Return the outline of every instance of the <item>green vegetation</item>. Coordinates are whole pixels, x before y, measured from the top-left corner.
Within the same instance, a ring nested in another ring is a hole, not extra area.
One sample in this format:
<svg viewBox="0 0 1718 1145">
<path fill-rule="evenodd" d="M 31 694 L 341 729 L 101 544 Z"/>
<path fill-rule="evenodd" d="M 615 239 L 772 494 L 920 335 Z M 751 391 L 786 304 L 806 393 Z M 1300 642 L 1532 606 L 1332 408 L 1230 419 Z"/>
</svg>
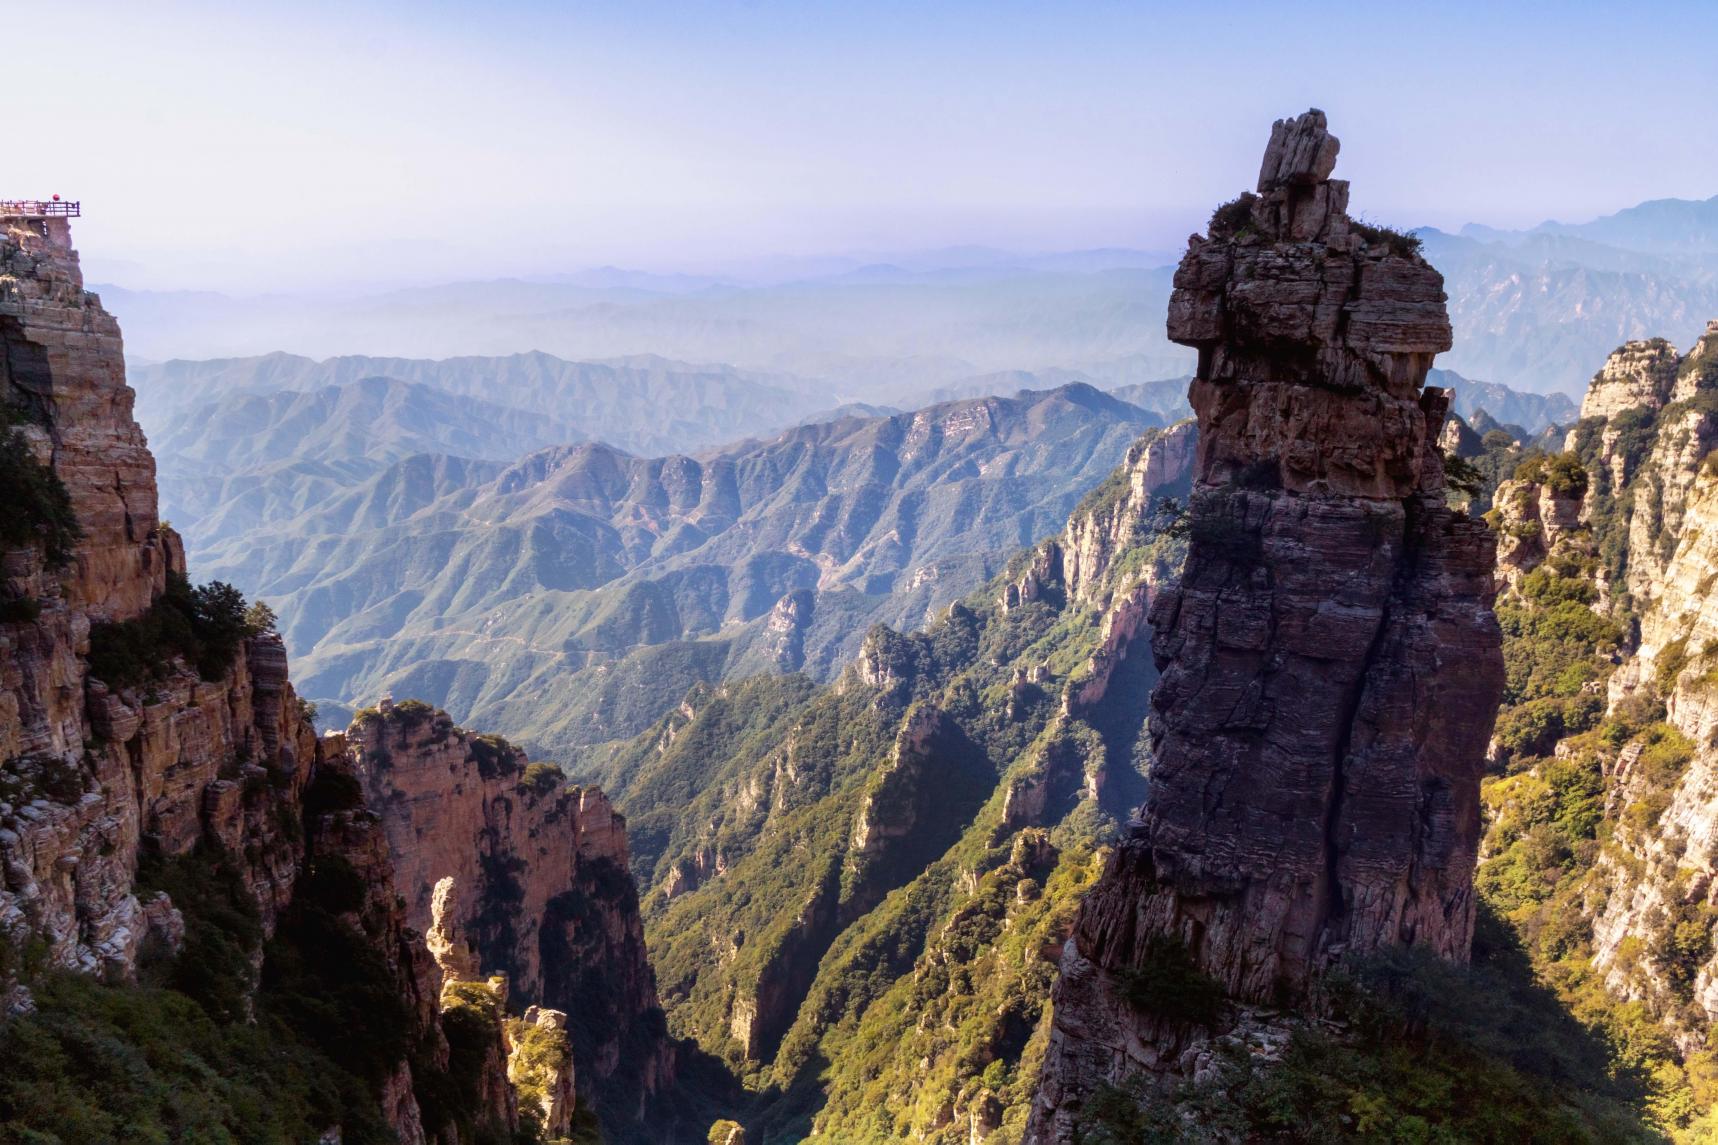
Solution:
<svg viewBox="0 0 1718 1145">
<path fill-rule="evenodd" d="M 329 952 L 301 949 L 302 942 L 320 940 L 286 923 L 264 951 L 263 985 L 259 992 L 251 961 L 262 943 L 257 911 L 230 863 L 207 851 L 182 859 L 150 861 L 139 875 L 140 893 L 168 890 L 186 917 L 186 941 L 178 956 L 145 965 L 143 986 L 108 986 L 78 975 L 50 975 L 31 984 L 39 1004 L 36 1013 L 1 1023 L 0 1138 L 49 1144 L 109 1140 L 297 1143 L 316 1139 L 329 1125 L 342 1124 L 347 1142 L 383 1144 L 393 1139 L 381 1116 L 373 1077 L 350 1069 L 348 1045 L 364 1047 L 395 1018 L 397 1005 L 367 1006 L 345 986 L 353 967 L 339 958 L 367 945 L 359 932 Z M 325 974 L 283 982 L 277 965 L 308 958 L 324 960 Z M 330 1025 L 312 1029 L 296 1020 L 306 1008 L 321 1008 Z"/>
<path fill-rule="evenodd" d="M 1221 985 L 1200 971 L 1184 943 L 1161 936 L 1147 942 L 1138 964 L 1118 971 L 1116 975 L 1119 995 L 1141 1013 L 1171 1024 L 1213 1026 L 1223 1011 L 1224 995 Z"/>
<path fill-rule="evenodd" d="M 204 680 L 219 680 L 230 669 L 244 640 L 258 633 L 248 620 L 245 599 L 234 587 L 219 581 L 193 588 L 184 577 L 170 572 L 166 591 L 144 615 L 127 621 L 97 623 L 91 627 L 89 661 L 91 674 L 111 688 L 127 688 L 165 679 L 179 660 L 194 665 Z"/>
<path fill-rule="evenodd" d="M 1420 235 L 1353 218 L 1350 222 L 1351 231 L 1360 235 L 1369 245 L 1385 245 L 1393 256 L 1408 258 L 1419 258 L 1423 244 Z"/>
<path fill-rule="evenodd" d="M 1584 496 L 1590 528 L 1565 532 L 1537 568 L 1501 597 L 1496 610 L 1504 632 L 1508 685 L 1496 732 L 1503 770 L 1484 786 L 1488 832 L 1476 881 L 1484 904 L 1515 935 L 1528 970 L 1599 1049 L 1605 1085 L 1586 1078 L 1579 1092 L 1602 1093 L 1639 1111 L 1654 1134 L 1690 1143 L 1718 1137 L 1718 1066 L 1706 1050 L 1684 1056 L 1667 1030 L 1690 1007 L 1693 974 L 1709 955 L 1715 920 L 1697 895 L 1679 895 L 1654 915 L 1649 932 L 1624 938 L 1599 971 L 1591 925 L 1620 879 L 1640 879 L 1640 853 L 1693 754 L 1693 745 L 1665 722 L 1662 701 L 1686 670 L 1705 668 L 1708 657 L 1681 638 L 1661 647 L 1646 687 L 1606 715 L 1603 686 L 1631 642 L 1632 601 L 1619 591 L 1626 570 L 1631 516 L 1647 512 L 1655 530 L 1664 533 L 1656 468 L 1644 466 L 1660 434 L 1696 402 L 1657 413 L 1641 408 L 1581 423 L 1576 432 L 1578 472 L 1569 455 L 1528 455 L 1515 476 L 1567 496 Z M 1619 494 L 1601 457 L 1603 429 L 1624 477 Z M 1606 983 L 1606 972 L 1629 978 L 1636 1001 L 1621 1001 Z M 1597 583 L 1602 575 L 1612 588 L 1612 605 L 1602 613 Z"/>
<path fill-rule="evenodd" d="M 360 1097 L 335 1066 L 269 1021 L 255 1025 L 217 1020 L 185 993 L 158 987 L 112 987 L 77 974 L 55 974 L 34 983 L 37 1012 L 0 1023 L 0 1125 L 0 1138 L 39 1145 L 73 1145 L 101 1141 L 185 1141 L 292 1145 L 315 1140 Z M 345 1141 L 379 1143 L 391 1140 L 374 1108 L 367 1117 L 350 1119 Z"/>
<path fill-rule="evenodd" d="M 567 782 L 565 774 L 558 764 L 545 762 L 532 762 L 525 767 L 520 786 L 540 798 L 565 787 Z"/>
<path fill-rule="evenodd" d="M 1225 1051 L 1217 1079 L 1161 1092 L 1110 1087 L 1098 1092 L 1083 1110 L 1079 1140 L 1085 1145 L 1151 1142 L 1253 1140 L 1480 1143 L 1610 1143 L 1657 1140 L 1640 1126 L 1631 1106 L 1638 1092 L 1606 1071 L 1606 1046 L 1566 1014 L 1555 996 L 1534 981 L 1527 961 L 1507 929 L 1490 915 L 1482 915 L 1472 967 L 1458 967 L 1416 950 L 1400 950 L 1359 962 L 1329 986 L 1336 1025 L 1288 1022 L 1289 1039 L 1279 1054 L 1257 1055 L 1235 1045 Z"/>
<path fill-rule="evenodd" d="M 1483 496 L 1488 484 L 1485 475 L 1478 467 L 1454 453 L 1445 453 L 1443 460 L 1446 482 L 1449 488 L 1471 502 Z"/>
<path fill-rule="evenodd" d="M 1058 949 L 1082 891 L 1096 877 L 1115 826 L 1140 796 L 1144 703 L 1156 672 L 1148 655 L 1131 655 L 1097 700 L 1064 715 L 1063 694 L 1086 677 L 1103 634 L 1097 607 L 1071 600 L 1053 576 L 1040 580 L 1034 599 L 1003 607 L 1004 590 L 1044 562 L 1031 550 L 921 633 L 872 628 L 856 667 L 831 689 L 790 676 L 695 688 L 678 711 L 605 762 L 603 779 L 628 813 L 635 874 L 646 888 L 647 935 L 671 1032 L 694 1039 L 751 1087 L 752 1098 L 710 1110 L 745 1124 L 753 1141 L 785 1143 L 816 1133 L 840 1142 L 965 1141 L 966 1123 L 945 1113 L 986 1093 L 1002 1106 L 1001 1142 L 1019 1137 L 1048 1033 L 1043 1018 Z M 1078 511 L 1125 531 L 1104 578 L 1109 590 L 1122 593 L 1178 564 L 1186 542 L 1179 505 L 1161 501 L 1136 521 L 1125 514 L 1130 483 L 1114 477 L 1086 496 Z M 926 734 L 897 751 L 898 733 L 927 707 Z M 751 1022 L 735 1022 L 736 1004 L 757 1006 Z"/>
<path fill-rule="evenodd" d="M 552 1082 L 572 1063 L 572 1049 L 565 1031 L 525 1022 L 521 1019 L 508 1019 L 505 1023 L 509 1038 L 515 1047 L 509 1065 L 510 1071 L 514 1076 L 521 1113 L 534 1117 L 550 1098 Z"/>
<path fill-rule="evenodd" d="M 246 629 L 253 634 L 276 633 L 278 618 L 273 609 L 265 602 L 258 600 L 250 604 L 243 613 L 243 623 Z"/>
<path fill-rule="evenodd" d="M 503 737 L 493 734 L 483 734 L 471 738 L 467 744 L 478 765 L 480 776 L 486 779 L 493 779 L 513 774 L 518 769 L 517 748 Z M 413 719 L 434 711 L 430 706 L 415 700 L 407 700 L 395 705 L 394 713 L 406 719 Z"/>
<path fill-rule="evenodd" d="M 1577 452 L 1571 451 L 1551 455 L 1531 450 L 1518 464 L 1513 474 L 1513 479 L 1547 487 L 1558 497 L 1580 497 L 1586 493 L 1589 483 L 1588 473 Z"/>
<path fill-rule="evenodd" d="M 1252 229 L 1252 212 L 1259 196 L 1251 192 L 1244 192 L 1236 198 L 1221 205 L 1214 210 L 1208 223 L 1207 234 L 1211 239 L 1222 239 L 1238 237 Z"/>
<path fill-rule="evenodd" d="M 40 546 L 50 567 L 64 566 L 83 533 L 74 513 L 67 490 L 53 469 L 38 462 L 28 440 L 9 414 L 0 411 L 0 504 L 7 508 L 0 515 L 0 548 L 14 548 L 31 545 Z"/>
</svg>

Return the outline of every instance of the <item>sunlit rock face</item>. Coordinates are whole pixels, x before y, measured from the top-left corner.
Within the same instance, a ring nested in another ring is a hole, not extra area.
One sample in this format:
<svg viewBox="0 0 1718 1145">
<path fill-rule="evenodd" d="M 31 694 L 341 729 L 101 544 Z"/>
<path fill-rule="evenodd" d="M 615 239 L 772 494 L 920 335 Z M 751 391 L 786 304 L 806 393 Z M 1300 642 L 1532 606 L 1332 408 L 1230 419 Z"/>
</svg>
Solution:
<svg viewBox="0 0 1718 1145">
<path fill-rule="evenodd" d="M 1449 959 L 1467 958 L 1474 922 L 1473 872 L 1480 833 L 1479 779 L 1504 681 L 1499 629 L 1492 612 L 1495 541 L 1487 527 L 1447 508 L 1439 436 L 1448 395 L 1423 383 L 1433 358 L 1451 343 L 1441 278 L 1405 239 L 1351 222 L 1346 181 L 1331 179 L 1339 146 L 1320 111 L 1274 124 L 1255 194 L 1218 209 L 1208 236 L 1195 236 L 1177 272 L 1168 323 L 1171 339 L 1199 350 L 1199 368 L 1189 394 L 1199 422 L 1184 577 L 1151 602 L 1154 651 L 1162 676 L 1151 698 L 1152 774 L 1143 812 L 1084 905 L 1055 990 L 1055 1024 L 1031 1131 L 1035 1141 L 1071 1141 L 1074 1112 L 1098 1084 L 1176 1071 L 1192 1036 L 1138 1016 L 1117 994 L 1116 979 L 1166 939 L 1185 946 L 1196 966 L 1242 1003 L 1295 1001 L 1343 955 L 1399 944 L 1421 945 Z"/>
<path fill-rule="evenodd" d="M 446 713 L 417 702 L 385 703 L 361 714 L 346 734 L 347 755 L 386 831 L 408 922 L 426 931 L 454 973 L 505 973 L 511 996 L 521 1003 L 555 1008 L 581 1017 L 572 1042 L 580 1076 L 608 1109 L 622 1119 L 673 1080 L 674 1051 L 665 1034 L 631 875 L 624 819 L 595 787 L 570 787 L 556 767 L 529 764 L 523 752 L 502 740 L 458 729 Z"/>
<path fill-rule="evenodd" d="M 281 639 L 266 631 L 239 640 L 227 665 L 207 672 L 164 650 L 146 683 L 103 678 L 92 658 L 92 627 L 144 617 L 186 570 L 180 539 L 157 515 L 154 460 L 134 419 L 118 325 L 83 283 L 65 219 L 0 218 L 0 433 L 15 434 L 62 487 L 79 535 L 60 553 L 47 537 L 0 550 L 0 913 L 0 940 L 41 951 L 42 967 L 92 974 L 112 983 L 134 980 L 144 954 L 167 955 L 183 943 L 187 919 L 168 894 L 141 889 L 137 877 L 145 854 L 170 859 L 212 854 L 255 904 L 261 936 L 270 936 L 303 902 L 319 864 L 351 871 L 366 893 L 342 914 L 363 936 L 402 1008 L 420 1067 L 447 1067 L 426 952 L 398 906 L 387 848 L 378 820 L 358 803 L 329 799 L 329 792 L 357 791 L 336 739 L 320 742 L 293 689 Z M 402 1055 L 377 1082 L 380 1111 L 400 1142 L 426 1142 L 413 1063 Z M 0 978 L 0 1003 L 9 1011 L 34 1007 L 28 984 Z"/>
</svg>

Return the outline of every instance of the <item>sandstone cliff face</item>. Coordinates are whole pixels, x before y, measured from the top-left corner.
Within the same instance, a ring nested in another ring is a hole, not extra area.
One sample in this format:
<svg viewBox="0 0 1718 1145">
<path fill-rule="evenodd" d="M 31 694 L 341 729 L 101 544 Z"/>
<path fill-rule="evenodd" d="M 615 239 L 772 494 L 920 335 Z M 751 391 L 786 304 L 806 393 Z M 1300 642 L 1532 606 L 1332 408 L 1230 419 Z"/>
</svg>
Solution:
<svg viewBox="0 0 1718 1145">
<path fill-rule="evenodd" d="M 1081 603 L 1106 603 L 1095 598 L 1107 583 L 1112 561 L 1140 531 L 1154 504 L 1166 498 L 1185 498 L 1190 488 L 1197 442 L 1196 422 L 1189 420 L 1144 435 L 1130 449 L 1116 475 L 1127 483 L 1122 497 L 1096 499 L 1096 503 L 1076 509 L 1062 533 L 1059 547 L 1063 577 L 1072 599 Z"/>
<path fill-rule="evenodd" d="M 1662 339 L 1630 341 L 1612 353 L 1590 384 L 1579 411 L 1581 419 L 1596 417 L 1610 418 L 1628 409 L 1658 410 L 1672 399 L 1678 356 L 1673 346 Z"/>
<path fill-rule="evenodd" d="M 62 559 L 34 541 L 0 554 L 0 938 L 8 948 L 41 950 L 39 969 L 64 968 L 122 983 L 135 978 L 142 955 L 170 956 L 182 941 L 187 921 L 167 894 L 138 891 L 141 863 L 205 860 L 234 876 L 253 903 L 263 939 L 291 931 L 312 913 L 360 946 L 399 1008 L 403 1051 L 374 1082 L 383 1117 L 404 1144 L 460 1142 L 458 1125 L 426 1126 L 419 1089 L 449 1068 L 427 952 L 397 906 L 391 864 L 379 819 L 363 807 L 338 740 L 319 742 L 292 689 L 282 642 L 264 631 L 237 641 L 230 662 L 213 673 L 169 651 L 155 653 L 145 683 L 100 680 L 92 668 L 92 626 L 139 621 L 186 571 L 178 538 L 157 519 L 153 460 L 133 419 L 117 324 L 83 288 L 64 220 L 0 219 L 0 432 L 13 425 L 65 490 L 80 536 Z M 21 1013 L 35 1005 L 26 982 L 0 982 L 7 1009 Z M 490 1109 L 479 1118 L 512 1129 L 504 1111 Z M 271 972 L 260 947 L 249 954 L 264 978 Z M 253 998 L 258 981 L 233 983 L 236 993 Z"/>
<path fill-rule="evenodd" d="M 88 670 L 91 622 L 137 618 L 165 591 L 167 573 L 184 571 L 177 539 L 155 519 L 154 463 L 133 420 L 117 325 L 85 292 L 64 222 L 0 222 L 0 334 L 0 404 L 23 419 L 21 429 L 66 488 L 82 535 L 63 568 L 35 545 L 3 553 L 4 599 L 22 603 L 0 627 L 0 759 L 7 781 L 0 803 L 0 927 L 47 940 L 49 964 L 124 979 L 134 975 L 138 952 L 150 935 L 169 935 L 176 925 L 171 903 L 140 903 L 132 888 L 143 846 L 179 856 L 208 840 L 238 857 L 267 927 L 290 897 L 302 860 L 303 842 L 283 833 L 275 804 L 297 800 L 318 756 L 314 732 L 300 717 L 277 637 L 247 639 L 222 679 L 207 680 L 181 662 L 149 687 L 112 691 Z"/>
<path fill-rule="evenodd" d="M 1163 675 L 1152 695 L 1152 768 L 1142 817 L 1085 903 L 1065 954 L 1032 1136 L 1041 1141 L 1071 1141 L 1077 1108 L 1096 1085 L 1174 1069 L 1186 1035 L 1128 1009 L 1115 980 L 1164 939 L 1185 945 L 1196 966 L 1243 1003 L 1303 996 L 1320 972 L 1347 953 L 1418 943 L 1447 958 L 1466 958 L 1475 915 L 1472 876 L 1480 832 L 1478 786 L 1503 680 L 1499 630 L 1491 611 L 1494 544 L 1488 528 L 1447 509 L 1438 434 L 1448 403 L 1442 391 L 1421 389 L 1433 356 L 1451 344 L 1440 277 L 1408 248 L 1354 228 L 1346 215 L 1347 183 L 1330 178 L 1338 149 L 1319 111 L 1275 124 L 1256 193 L 1217 211 L 1210 236 L 1191 239 L 1169 308 L 1170 337 L 1200 351 L 1192 393 L 1199 439 L 1184 578 L 1153 602 L 1154 650 Z"/>
<path fill-rule="evenodd" d="M 1498 517 L 1497 568 L 1500 584 L 1513 588 L 1518 586 L 1524 577 L 1541 566 L 1552 552 L 1573 542 L 1584 541 L 1588 535 L 1583 522 L 1586 489 L 1559 488 L 1538 482 L 1506 480 L 1499 484 L 1493 498 Z"/>
<path fill-rule="evenodd" d="M 1582 413 L 1599 409 L 1570 435 L 1591 471 L 1618 476 L 1610 501 L 1589 497 L 1585 520 L 1617 546 L 1628 594 L 1605 603 L 1612 614 L 1636 620 L 1638 639 L 1607 682 L 1606 706 L 1612 718 L 1659 712 L 1683 740 L 1667 746 L 1634 740 L 1612 750 L 1604 762 L 1607 817 L 1613 825 L 1599 853 L 1583 904 L 1590 917 L 1593 959 L 1613 994 L 1641 1002 L 1666 1025 L 1686 1054 L 1701 1050 L 1718 1009 L 1718 957 L 1711 937 L 1718 920 L 1718 750 L 1718 593 L 1718 470 L 1710 460 L 1718 439 L 1718 321 L 1685 356 L 1661 340 L 1623 346 L 1594 380 Z M 1635 405 L 1619 413 L 1600 401 L 1618 364 L 1649 354 L 1660 403 L 1641 418 Z M 1558 756 L 1583 749 L 1573 742 L 1558 745 Z"/>
<path fill-rule="evenodd" d="M 643 1100 L 672 1081 L 673 1059 L 646 954 L 636 894 L 629 873 L 624 821 L 599 789 L 568 787 L 557 768 L 528 765 L 523 752 L 494 737 L 478 737 L 455 727 L 446 714 L 415 702 L 384 703 L 380 709 L 361 713 L 347 734 L 348 754 L 385 826 L 409 923 L 430 928 L 438 885 L 451 878 L 435 933 L 455 931 L 469 943 L 485 972 L 506 974 L 513 998 L 567 1013 L 580 1083 L 589 1085 L 605 1115 L 624 1118 L 639 1111 Z"/>
<path fill-rule="evenodd" d="M 65 485 L 85 535 L 58 586 L 69 607 L 99 619 L 123 619 L 141 614 L 163 589 L 170 560 L 180 553 L 176 537 L 158 527 L 154 460 L 132 415 L 134 392 L 125 384 L 122 346 L 117 323 L 84 288 L 67 220 L 0 219 L 0 398 L 23 418 L 25 431 Z"/>
</svg>

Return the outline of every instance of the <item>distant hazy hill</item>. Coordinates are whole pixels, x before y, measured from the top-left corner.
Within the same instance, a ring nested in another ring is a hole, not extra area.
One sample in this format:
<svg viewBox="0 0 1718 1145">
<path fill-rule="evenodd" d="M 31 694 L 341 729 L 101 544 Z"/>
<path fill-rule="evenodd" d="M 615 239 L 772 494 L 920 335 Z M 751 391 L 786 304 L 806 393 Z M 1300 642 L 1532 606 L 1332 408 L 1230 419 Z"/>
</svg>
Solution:
<svg viewBox="0 0 1718 1145">
<path fill-rule="evenodd" d="M 130 372 L 139 395 L 137 416 L 152 438 L 174 417 L 210 400 L 285 390 L 302 391 L 378 378 L 418 383 L 446 394 L 492 402 L 577 428 L 578 434 L 640 453 L 699 449 L 750 434 L 776 430 L 830 404 L 827 396 L 809 392 L 778 377 L 754 374 L 724 366 L 699 366 L 648 355 L 606 362 L 571 361 L 535 352 L 492 357 L 461 357 L 437 360 L 348 356 L 317 360 L 281 352 L 251 358 L 164 362 L 137 367 Z"/>
<path fill-rule="evenodd" d="M 1178 251 L 1093 250 L 1028 256 L 978 247 L 900 254 L 871 264 L 835 257 L 775 268 L 761 280 L 647 273 L 611 267 L 536 281 L 510 279 L 451 283 L 359 297 L 279 296 L 237 298 L 205 293 L 156 293 L 99 287 L 126 329 L 128 350 L 143 359 L 259 353 L 283 347 L 317 355 L 405 350 L 416 356 L 505 355 L 531 346 L 566 359 L 604 359 L 651 353 L 685 361 L 724 362 L 753 373 L 811 378 L 824 392 L 817 410 L 852 401 L 909 407 L 961 395 L 972 378 L 1018 371 L 1046 377 L 1064 370 L 1109 388 L 1186 374 L 1192 356 L 1164 338 L 1162 316 Z M 1423 230 L 1428 256 L 1446 276 L 1456 343 L 1444 367 L 1527 391 L 1579 394 L 1605 354 L 1626 339 L 1662 334 L 1687 344 L 1718 311 L 1718 196 L 1704 201 L 1656 199 L 1586 223 L 1549 222 L 1522 232 L 1470 225 L 1457 234 Z"/>
<path fill-rule="evenodd" d="M 599 363 L 566 361 L 544 354 L 432 360 L 343 357 L 321 361 L 279 352 L 255 358 L 165 362 L 133 369 L 139 417 L 160 457 L 163 506 L 199 557 L 207 546 L 297 514 L 367 481 L 389 463 L 420 453 L 505 462 L 548 445 L 598 439 L 639 454 L 691 451 L 780 430 L 829 405 L 827 396 L 726 367 L 696 366 L 649 357 Z"/>
<path fill-rule="evenodd" d="M 1587 223 L 1569 224 L 1551 221 L 1534 228 L 1528 235 L 1566 235 L 1617 248 L 1681 257 L 1697 253 L 1718 254 L 1718 194 L 1706 200 L 1661 199 L 1648 201 Z M 1518 238 L 1520 234 L 1468 226 L 1462 233 L 1508 241 Z"/>
<path fill-rule="evenodd" d="M 1482 409 L 1498 422 L 1516 425 L 1534 434 L 1552 425 L 1565 425 L 1577 420 L 1579 405 L 1564 393 L 1543 394 L 1522 392 L 1500 383 L 1473 380 L 1447 369 L 1431 369 L 1426 382 L 1452 391 L 1452 410 L 1463 419 L 1470 419 Z"/>
<path fill-rule="evenodd" d="M 1006 370 L 1077 369 L 1113 385 L 1175 375 L 1190 368 L 1190 352 L 1167 343 L 1162 322 L 1173 255 L 1122 251 L 1091 251 L 1029 258 L 969 249 L 867 267 L 843 263 L 815 268 L 805 278 L 747 285 L 609 269 L 551 281 L 500 280 L 461 282 L 361 297 L 276 296 L 236 298 L 210 294 L 153 293 L 98 287 L 126 330 L 128 351 L 142 362 L 264 353 L 282 348 L 316 356 L 405 351 L 418 358 L 507 355 L 529 347 L 563 359 L 589 361 L 655 354 L 682 361 L 727 363 L 755 375 L 789 374 L 819 380 L 822 409 L 849 400 L 919 407 L 935 388 L 980 374 Z M 430 376 L 377 368 L 374 362 L 362 370 L 447 387 Z M 263 365 L 261 370 L 278 378 L 299 369 Z M 323 375 L 314 384 L 353 379 Z"/>
<path fill-rule="evenodd" d="M 553 749 L 629 736 L 656 718 L 688 685 L 734 672 L 801 669 L 820 675 L 847 661 L 873 621 L 916 625 L 994 573 L 1006 555 L 1058 526 L 1077 499 L 1115 465 L 1133 439 L 1161 419 L 1085 385 L 972 400 L 881 418 L 842 418 L 704 455 L 638 459 L 598 443 L 553 447 L 503 467 L 426 456 L 406 459 L 292 517 L 213 545 L 199 554 L 199 569 L 269 600 L 278 610 L 307 695 L 333 701 L 369 700 L 386 689 L 427 698 L 474 722 Z"/>
<path fill-rule="evenodd" d="M 1518 389 L 1579 394 L 1610 350 L 1627 340 L 1662 335 L 1686 349 L 1718 312 L 1718 198 L 1702 201 L 1655 200 L 1585 224 L 1546 223 L 1530 231 L 1510 232 L 1470 225 L 1459 235 L 1422 230 L 1427 256 L 1444 273 L 1456 338 L 1454 348 L 1439 363 L 1464 374 L 1503 381 Z"/>
</svg>

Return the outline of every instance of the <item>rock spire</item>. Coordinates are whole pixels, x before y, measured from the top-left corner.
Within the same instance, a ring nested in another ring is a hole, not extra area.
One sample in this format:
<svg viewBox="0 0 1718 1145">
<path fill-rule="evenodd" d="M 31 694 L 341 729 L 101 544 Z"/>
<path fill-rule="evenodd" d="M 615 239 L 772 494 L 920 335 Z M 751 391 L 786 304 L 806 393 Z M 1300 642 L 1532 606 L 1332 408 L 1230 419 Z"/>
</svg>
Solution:
<svg viewBox="0 0 1718 1145">
<path fill-rule="evenodd" d="M 1318 110 L 1274 124 L 1256 190 L 1216 210 L 1207 236 L 1194 236 L 1176 274 L 1168 334 L 1200 355 L 1190 394 L 1199 429 L 1184 578 L 1153 601 L 1150 617 L 1161 679 L 1151 698 L 1152 766 L 1146 804 L 1083 907 L 1056 986 L 1055 1026 L 1031 1133 L 1036 1141 L 1070 1141 L 1076 1109 L 1096 1085 L 1183 1069 L 1193 1036 L 1123 1002 L 1117 982 L 1169 945 L 1181 947 L 1239 1005 L 1302 999 L 1321 971 L 1346 954 L 1411 943 L 1456 960 L 1468 956 L 1474 919 L 1472 877 L 1480 831 L 1479 781 L 1503 683 L 1499 628 L 1492 612 L 1494 539 L 1485 525 L 1447 507 L 1438 434 L 1449 398 L 1423 383 L 1434 356 L 1452 344 L 1441 278 L 1407 237 L 1349 219 L 1347 182 L 1331 178 L 1340 145 Z"/>
</svg>

